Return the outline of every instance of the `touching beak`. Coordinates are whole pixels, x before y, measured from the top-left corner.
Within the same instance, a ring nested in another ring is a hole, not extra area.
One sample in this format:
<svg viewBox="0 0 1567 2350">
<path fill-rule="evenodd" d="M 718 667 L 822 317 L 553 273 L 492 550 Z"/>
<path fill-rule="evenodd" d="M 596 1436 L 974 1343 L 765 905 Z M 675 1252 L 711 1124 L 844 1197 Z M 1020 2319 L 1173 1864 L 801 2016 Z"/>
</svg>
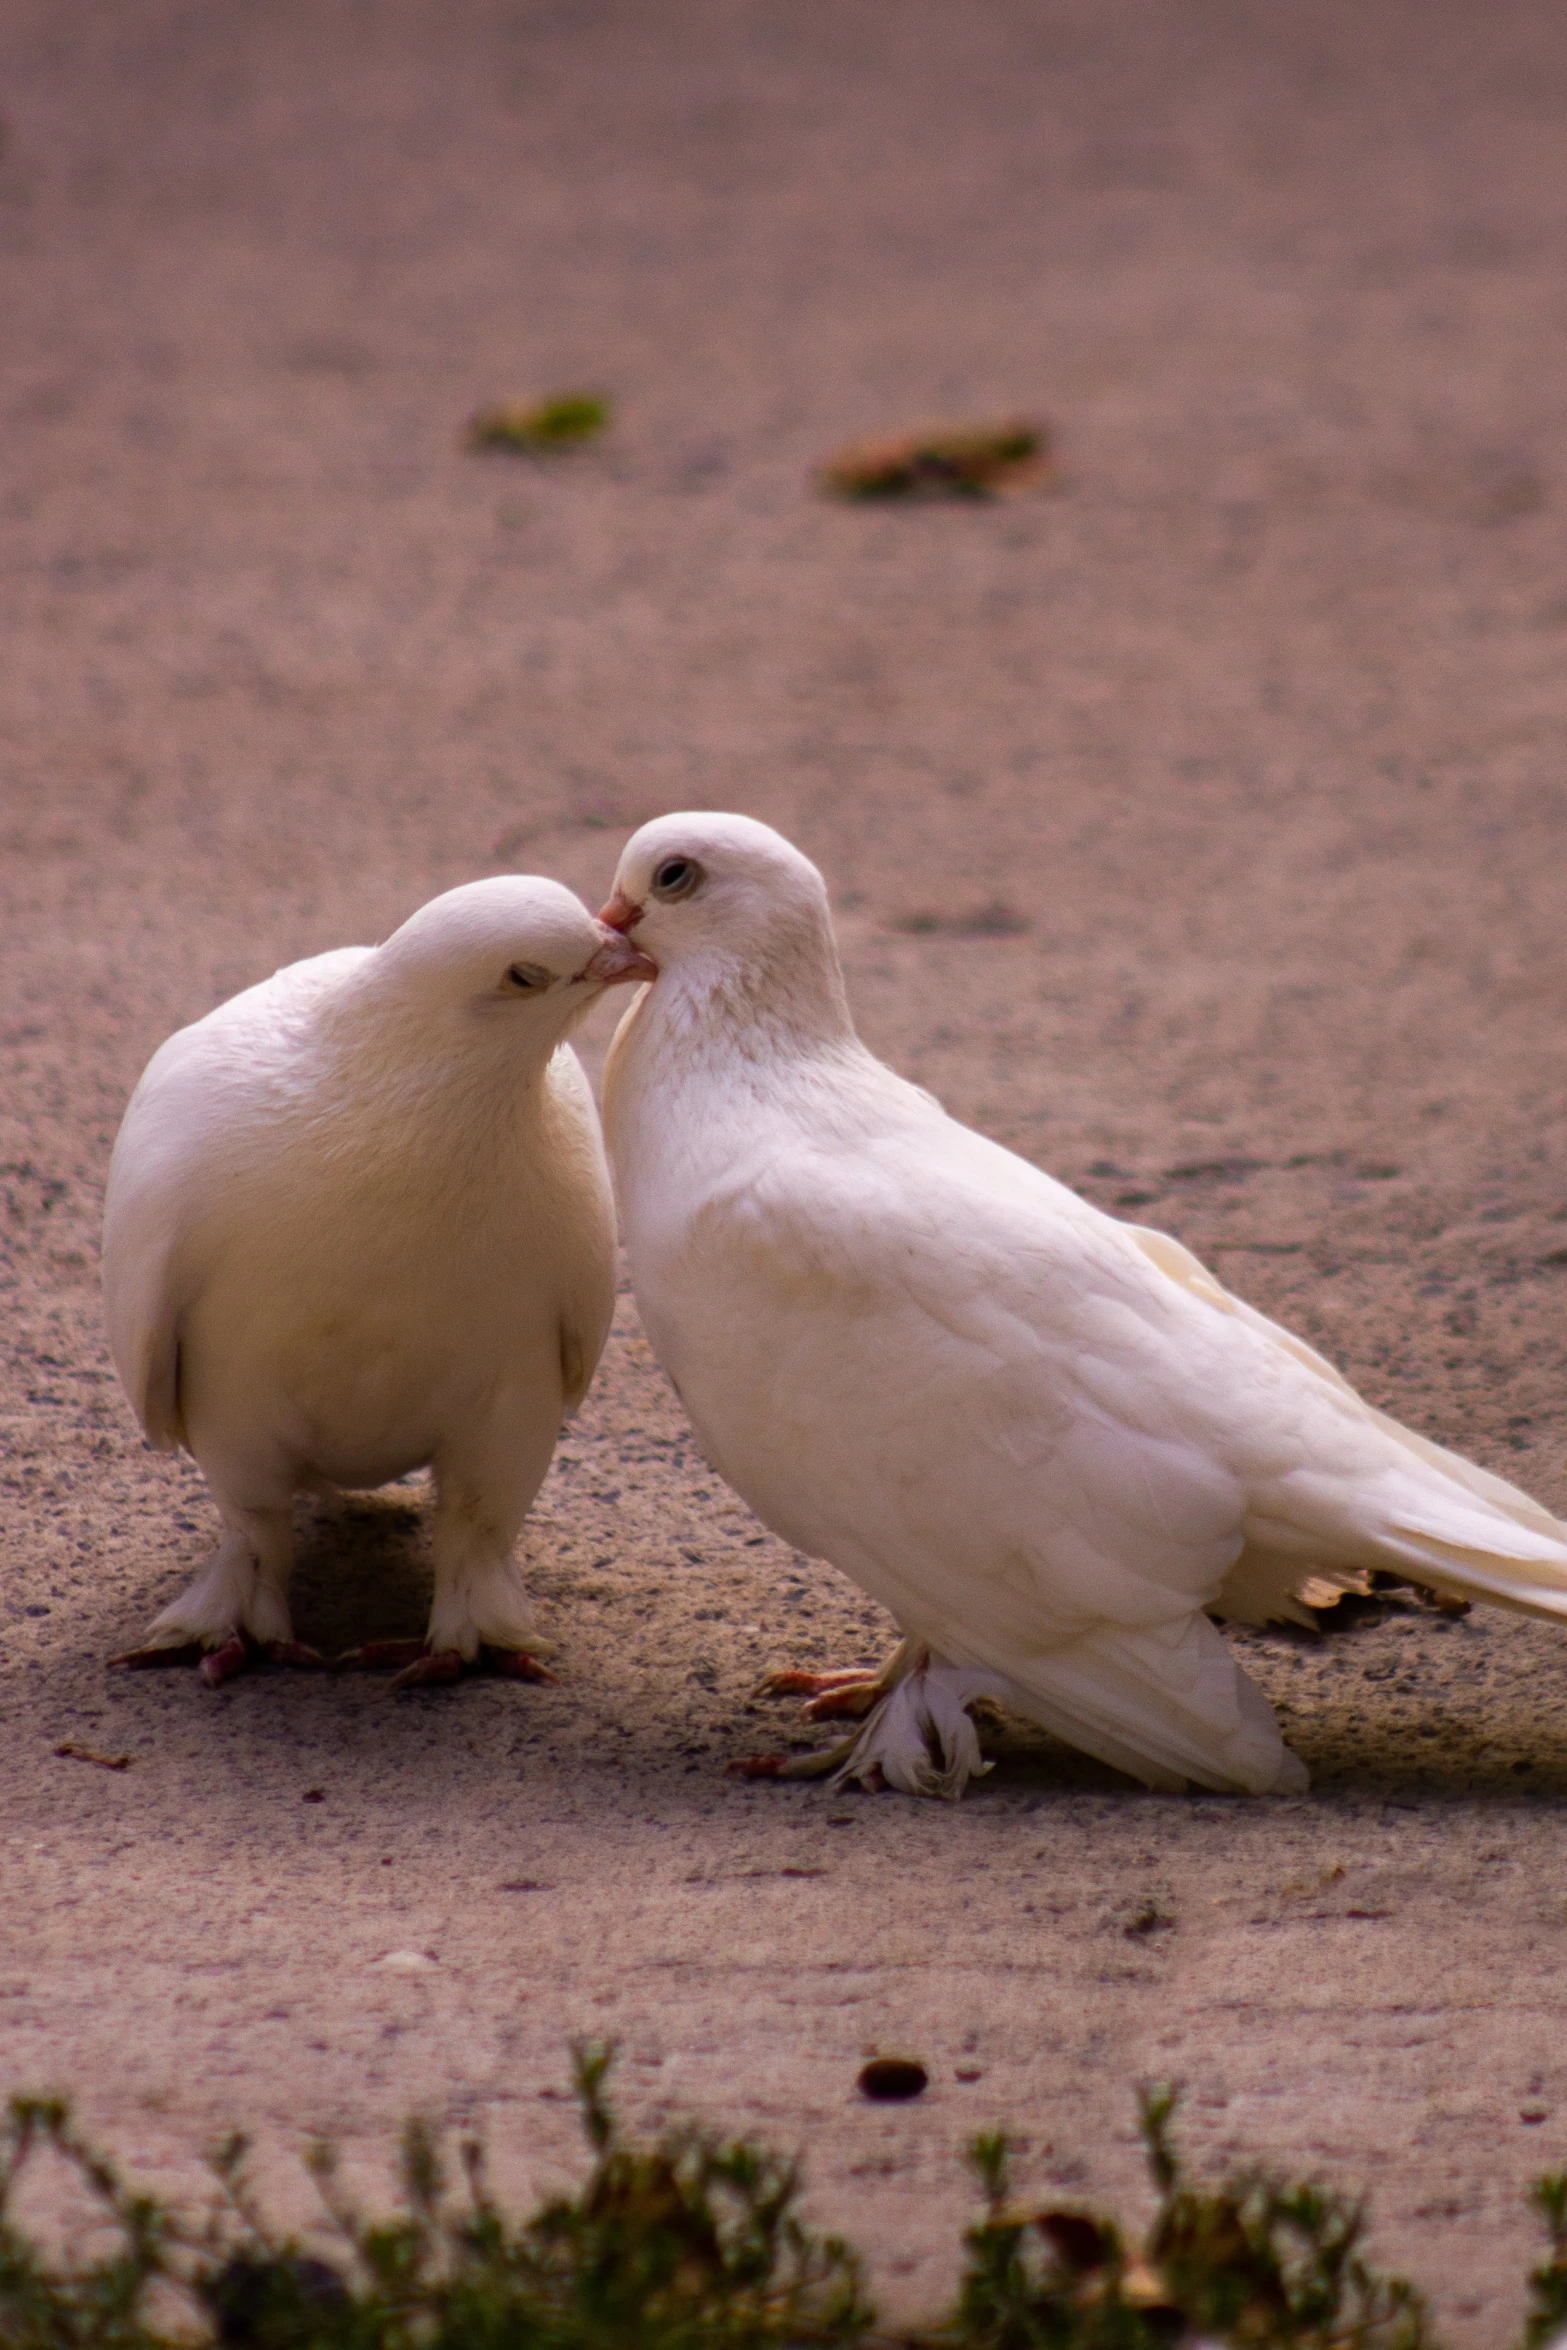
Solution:
<svg viewBox="0 0 1567 2350">
<path fill-rule="evenodd" d="M 617 888 L 609 901 L 600 911 L 598 919 L 612 929 L 624 933 L 629 932 L 640 920 L 645 909 L 642 904 L 633 903 Z"/>
<path fill-rule="evenodd" d="M 577 977 L 578 981 L 592 981 L 604 986 L 652 980 L 658 976 L 656 964 L 627 938 L 617 926 L 613 928 Z"/>
</svg>

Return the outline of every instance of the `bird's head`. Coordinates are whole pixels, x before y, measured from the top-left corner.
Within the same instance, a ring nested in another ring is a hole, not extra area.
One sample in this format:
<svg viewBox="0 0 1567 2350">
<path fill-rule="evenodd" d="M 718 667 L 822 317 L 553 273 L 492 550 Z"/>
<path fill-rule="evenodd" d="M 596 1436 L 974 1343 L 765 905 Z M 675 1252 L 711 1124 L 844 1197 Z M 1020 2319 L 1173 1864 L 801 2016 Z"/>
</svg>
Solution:
<svg viewBox="0 0 1567 2350">
<path fill-rule="evenodd" d="M 558 1040 L 606 987 L 655 977 L 655 965 L 624 933 L 596 920 L 567 887 L 541 876 L 495 876 L 452 889 L 424 905 L 376 951 L 376 984 L 435 1011 L 472 1018 L 497 1035 L 521 1018 L 541 1042 Z"/>
<path fill-rule="evenodd" d="M 599 918 L 650 954 L 661 973 L 692 993 L 720 998 L 732 1018 L 761 1017 L 818 1032 L 843 1032 L 848 1021 L 824 881 L 816 866 L 779 833 L 754 819 L 730 813 L 698 812 L 660 816 L 642 827 L 628 842 L 617 868 L 614 891 Z"/>
</svg>

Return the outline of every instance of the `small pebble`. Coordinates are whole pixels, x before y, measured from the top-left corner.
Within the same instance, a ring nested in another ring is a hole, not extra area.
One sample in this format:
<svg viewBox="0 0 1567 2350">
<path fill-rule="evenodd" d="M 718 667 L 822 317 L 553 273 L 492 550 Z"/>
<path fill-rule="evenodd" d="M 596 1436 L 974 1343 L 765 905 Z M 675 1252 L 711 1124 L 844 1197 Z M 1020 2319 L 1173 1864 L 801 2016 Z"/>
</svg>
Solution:
<svg viewBox="0 0 1567 2350">
<path fill-rule="evenodd" d="M 1087 2274 L 1105 2265 L 1111 2248 L 1111 2241 L 1099 2223 L 1085 2215 L 1070 2210 L 1050 2210 L 1037 2214 L 1036 2224 L 1064 2266 L 1080 2274 Z"/>
<path fill-rule="evenodd" d="M 925 2066 L 913 2060 L 897 2058 L 876 2058 L 867 2063 L 858 2074 L 858 2088 L 867 2099 L 879 2102 L 907 2101 L 921 2095 L 929 2083 Z"/>
<path fill-rule="evenodd" d="M 289 2252 L 275 2257 L 242 2252 L 233 2256 L 213 2275 L 201 2281 L 196 2290 L 215 2320 L 219 2342 L 237 2347 L 276 2339 L 284 2332 L 303 2338 L 321 2326 L 328 2313 L 347 2309 L 352 2296 L 336 2270 L 312 2257 Z"/>
</svg>

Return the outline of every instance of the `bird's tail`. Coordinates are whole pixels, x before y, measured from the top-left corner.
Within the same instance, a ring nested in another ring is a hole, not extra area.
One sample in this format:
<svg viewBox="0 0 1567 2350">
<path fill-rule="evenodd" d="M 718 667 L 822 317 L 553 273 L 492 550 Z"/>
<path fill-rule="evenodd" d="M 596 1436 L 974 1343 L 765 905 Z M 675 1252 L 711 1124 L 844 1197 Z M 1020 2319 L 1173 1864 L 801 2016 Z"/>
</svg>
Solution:
<svg viewBox="0 0 1567 2350">
<path fill-rule="evenodd" d="M 1458 1598 L 1479 1598 L 1536 1616 L 1567 1619 L 1567 1525 L 1507 1480 L 1430 1440 L 1365 1401 L 1330 1363 L 1300 1338 L 1227 1290 L 1180 1242 L 1149 1228 L 1127 1227 L 1130 1239 L 1173 1281 L 1253 1330 L 1319 1381 L 1337 1402 L 1339 1434 L 1349 1440 L 1340 1459 L 1329 1444 L 1317 1468 L 1288 1475 L 1252 1509 L 1245 1528 L 1245 1545 L 1214 1601 L 1217 1612 L 1246 1621 L 1313 1620 L 1299 1602 L 1303 1585 L 1313 1581 L 1351 1589 L 1368 1569 L 1386 1569 Z"/>
<path fill-rule="evenodd" d="M 1501 1477 L 1411 1431 L 1387 1415 L 1376 1414 L 1382 1428 L 1410 1456 L 1440 1473 L 1441 1480 L 1421 1478 L 1419 1494 L 1394 1503 L 1380 1546 L 1408 1562 L 1408 1568 L 1438 1589 L 1458 1596 L 1482 1598 L 1533 1615 L 1567 1620 L 1567 1524 Z"/>
<path fill-rule="evenodd" d="M 1368 1569 L 1389 1572 L 1458 1599 L 1477 1599 L 1546 1619 L 1567 1620 L 1567 1525 L 1507 1481 L 1362 1404 L 1385 1440 L 1376 1474 L 1338 1477 L 1330 1469 L 1295 1474 L 1262 1500 L 1247 1519 L 1244 1546 L 1214 1602 L 1218 1613 L 1257 1623 L 1302 1616 L 1299 1600 L 1309 1581 L 1351 1589 Z"/>
<path fill-rule="evenodd" d="M 1191 1784 L 1222 1791 L 1294 1794 L 1310 1784 L 1305 1767 L 1285 1745 L 1271 1708 L 1208 1619 L 1199 1615 L 1170 1625 L 1136 1628 L 1101 1626 L 1059 1649 L 1010 1661 L 999 1694 L 1011 1709 L 1102 1761 L 1154 1787 L 1177 1791 Z"/>
</svg>

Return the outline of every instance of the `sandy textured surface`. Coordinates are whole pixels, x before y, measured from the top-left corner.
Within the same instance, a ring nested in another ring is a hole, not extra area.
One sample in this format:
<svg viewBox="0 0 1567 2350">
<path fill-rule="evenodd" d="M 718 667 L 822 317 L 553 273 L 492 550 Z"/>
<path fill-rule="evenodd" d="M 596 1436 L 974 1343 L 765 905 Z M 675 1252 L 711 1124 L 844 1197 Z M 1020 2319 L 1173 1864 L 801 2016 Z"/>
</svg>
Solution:
<svg viewBox="0 0 1567 2350">
<path fill-rule="evenodd" d="M 1512 2327 L 1532 2236 L 1521 2188 L 1567 2149 L 1564 1632 L 1487 1613 L 1452 1626 L 1400 1610 L 1350 1640 L 1248 1643 L 1317 1785 L 1292 1802 L 1155 1799 L 1039 1745 L 957 1809 L 726 1782 L 722 1759 L 773 1734 L 747 1693 L 768 1662 L 877 1654 L 883 1629 L 851 1588 L 763 1536 L 702 1465 L 624 1301 L 615 1342 L 527 1533 L 530 1573 L 565 1652 L 561 1684 L 392 1696 L 366 1680 L 112 1678 L 104 1666 L 188 1574 L 214 1524 L 196 1474 L 143 1451 L 103 1352 L 95 1279 L 101 1176 L 126 1091 L 161 1036 L 287 958 L 384 932 L 438 887 L 504 867 L 551 871 L 598 899 L 630 823 L 671 805 L 740 806 L 788 828 L 828 870 L 865 1033 L 960 1112 L 1105 1203 L 1170 1227 L 1398 1412 L 1567 1507 L 1566 297 L 1567 24 L 1551 5 L 870 1 L 208 5 L 11 0 L 0 23 L 0 406 L 4 1380 L 0 2080 L 75 2084 L 94 2123 L 153 2177 L 178 2183 L 220 2122 L 252 2123 L 296 2206 L 292 2151 L 323 2128 L 373 2171 L 410 2105 L 483 2120 L 515 2185 L 573 2156 L 564 2035 L 618 2033 L 634 2114 L 692 2113 L 807 2147 L 816 2212 L 854 2227 L 903 2308 L 939 2297 L 966 2204 L 960 2145 L 998 2119 L 1027 2137 L 1029 2178 L 1133 2194 L 1132 2080 L 1177 2074 L 1201 2159 L 1256 2153 L 1374 2189 L 1380 2250 L 1432 2280 L 1451 2339 L 1479 2350 Z M 805 495 L 807 465 L 834 441 L 938 412 L 1027 407 L 1055 422 L 1062 491 L 992 506 L 852 511 Z M 418 1627 L 417 1493 L 310 1520 L 297 1616 L 310 1639 Z M 616 396 L 606 448 L 550 466 L 458 453 L 461 421 L 482 400 L 579 382 Z M 857 2105 L 852 2078 L 868 2049 L 923 2053 L 933 2089 L 901 2112 Z M 133 1757 L 122 1775 L 54 1755 L 64 1739 Z"/>
</svg>

